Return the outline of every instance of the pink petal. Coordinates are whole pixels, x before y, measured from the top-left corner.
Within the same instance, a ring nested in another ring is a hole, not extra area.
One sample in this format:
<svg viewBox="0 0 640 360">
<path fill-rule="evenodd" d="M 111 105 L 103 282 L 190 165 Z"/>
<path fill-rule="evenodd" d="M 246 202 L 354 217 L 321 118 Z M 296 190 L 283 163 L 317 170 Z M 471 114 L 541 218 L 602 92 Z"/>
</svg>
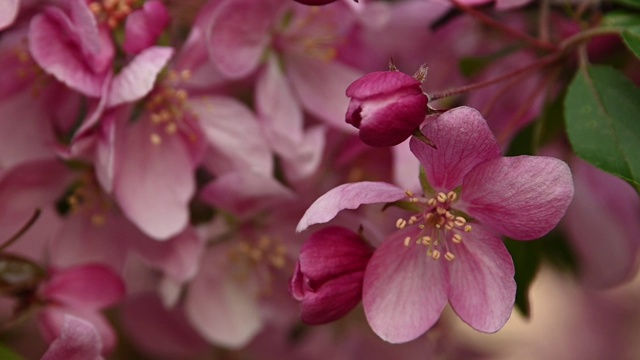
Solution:
<svg viewBox="0 0 640 360">
<path fill-rule="evenodd" d="M 473 230 L 463 235 L 463 240 L 461 244 L 451 244 L 450 251 L 456 256 L 453 261 L 447 262 L 449 273 L 449 300 L 456 313 L 468 324 L 476 330 L 489 333 L 495 332 L 502 328 L 511 315 L 515 299 L 516 285 L 514 278 L 515 269 L 510 255 L 500 237 L 475 224 Z"/>
<path fill-rule="evenodd" d="M 579 272 L 583 280 L 588 284 L 600 287 L 607 287 L 619 284 L 634 275 L 637 265 L 637 256 L 640 243 L 637 236 L 640 232 L 640 199 L 632 187 L 621 179 L 606 173 L 581 160 L 575 159 L 571 162 L 575 178 L 575 196 L 565 216 L 568 239 L 577 253 L 579 265 Z"/>
<path fill-rule="evenodd" d="M 204 200 L 215 206 L 242 217 L 262 211 L 268 207 L 287 200 L 291 200 L 295 198 L 294 193 L 289 189 L 273 178 L 261 174 L 251 173 L 243 173 L 235 172 L 221 175 L 202 189 L 201 195 Z"/>
<path fill-rule="evenodd" d="M 157 39 L 169 22 L 169 14 L 167 10 L 160 1 L 151 0 L 145 2 L 142 9 L 139 9 L 128 15 L 125 24 L 125 35 L 123 45 L 123 49 L 130 54 L 136 54 L 153 45 Z"/>
<path fill-rule="evenodd" d="M 331 126 L 347 133 L 356 133 L 356 129 L 344 121 L 346 111 L 350 100 L 344 95 L 347 87 L 363 74 L 356 70 L 336 61 L 327 62 L 315 58 L 294 54 L 286 54 L 285 58 L 287 74 L 293 88 L 304 108 L 312 114 Z"/>
<path fill-rule="evenodd" d="M 99 44 L 100 53 L 94 55 L 90 53 L 83 53 L 78 44 L 74 44 L 67 40 L 69 36 L 78 35 L 74 32 L 79 30 L 63 12 L 56 8 L 48 8 L 46 12 L 35 16 L 30 23 L 29 38 L 29 49 L 35 61 L 46 71 L 71 88 L 91 97 L 100 97 L 103 83 L 111 71 L 107 66 L 111 61 L 113 54 L 113 46 L 107 34 L 100 32 L 96 40 Z M 77 40 L 82 42 L 82 37 Z"/>
<path fill-rule="evenodd" d="M 114 76 L 109 93 L 107 106 L 111 107 L 119 105 L 126 102 L 134 102 L 144 97 L 150 92 L 154 85 L 157 77 L 161 70 L 165 67 L 173 53 L 173 49 L 169 47 L 161 47 L 157 46 L 147 48 L 134 57 L 132 61 L 123 68 L 121 72 Z"/>
<path fill-rule="evenodd" d="M 268 44 L 271 40 L 271 34 L 270 30 L 284 1 L 276 0 L 264 0 L 260 1 L 248 0 L 237 0 L 231 1 L 227 0 L 219 6 L 207 34 L 208 42 L 209 56 L 224 75 L 233 78 L 238 78 L 248 75 L 256 68 Z"/>
<path fill-rule="evenodd" d="M 259 126 L 258 121 L 255 116 L 248 107 L 234 98 L 221 96 L 204 96 L 188 100 L 189 107 L 197 116 L 201 127 L 208 141 L 214 152 L 215 164 L 214 172 L 251 171 L 264 174 L 271 174 L 273 169 L 273 156 Z"/>
<path fill-rule="evenodd" d="M 477 220 L 491 227 L 500 233 L 516 239 L 527 240 L 538 238 L 544 235 L 554 228 L 563 216 L 573 197 L 574 190 L 572 176 L 567 164 L 555 158 L 536 156 L 520 156 L 507 158 L 499 158 L 477 165 L 464 179 L 461 196 L 463 202 L 462 209 Z"/>
<path fill-rule="evenodd" d="M 116 344 L 116 335 L 108 320 L 100 313 L 95 311 L 77 308 L 71 308 L 56 306 L 49 306 L 38 314 L 38 324 L 42 332 L 45 339 L 52 341 L 56 338 L 60 337 L 66 316 L 72 316 L 80 318 L 92 324 L 101 339 L 103 353 L 108 353 L 113 350 Z"/>
<path fill-rule="evenodd" d="M 252 287 L 251 278 L 241 281 L 229 272 L 229 259 L 228 255 L 229 246 L 218 246 L 208 251 L 203 260 L 200 272 L 191 283 L 185 301 L 185 308 L 189 321 L 204 338 L 215 344 L 231 348 L 239 348 L 247 344 L 264 325 Z"/>
<path fill-rule="evenodd" d="M 416 339 L 435 324 L 447 302 L 447 271 L 442 260 L 434 260 L 426 255 L 426 249 L 421 245 L 404 246 L 404 240 L 406 236 L 417 237 L 419 230 L 416 226 L 403 231 L 398 231 L 385 240 L 375 252 L 366 269 L 363 288 L 363 304 L 366 317 L 372 329 L 384 340 L 394 343 L 402 343 Z"/>
<path fill-rule="evenodd" d="M 186 317 L 181 308 L 166 308 L 156 294 L 144 293 L 132 297 L 123 305 L 122 320 L 126 333 L 136 346 L 158 358 L 171 358 L 180 359 L 191 358 L 197 353 L 205 351 L 209 346 L 188 323 Z"/>
<path fill-rule="evenodd" d="M 116 140 L 116 172 L 113 191 L 119 205 L 128 218 L 146 234 L 158 240 L 165 240 L 180 233 L 187 226 L 189 213 L 188 204 L 195 191 L 194 162 L 188 143 L 179 133 L 168 135 L 160 131 L 161 141 L 157 144 L 150 140 L 152 134 L 157 134 L 154 125 L 148 118 L 144 118 L 136 123 L 124 125 L 122 133 Z"/>
<path fill-rule="evenodd" d="M 435 120 L 422 128 L 422 132 L 436 145 L 436 149 L 415 138 L 410 139 L 410 148 L 425 169 L 428 181 L 433 188 L 439 191 L 450 191 L 461 185 L 464 176 L 479 163 L 501 156 L 500 149 L 484 118 L 477 110 L 467 107 L 458 107 L 444 113 Z"/>
<path fill-rule="evenodd" d="M 0 30 L 1 30 L 9 26 L 14 22 L 18 12 L 19 6 L 20 5 L 19 0 L 0 0 Z"/>
<path fill-rule="evenodd" d="M 382 182 L 358 182 L 340 185 L 330 190 L 315 201 L 307 210 L 297 225 L 296 230 L 298 232 L 302 231 L 314 224 L 324 223 L 330 221 L 343 209 L 355 209 L 363 204 L 384 203 L 396 201 L 407 196 L 404 190 L 394 185 Z"/>
<path fill-rule="evenodd" d="M 174 237 L 166 241 L 160 242 L 144 237 L 138 237 L 130 240 L 136 240 L 135 242 L 131 242 L 130 245 L 142 259 L 148 263 L 153 267 L 159 269 L 179 282 L 184 282 L 192 278 L 197 272 L 203 250 L 204 242 L 198 235 L 193 228 L 189 227 L 185 231 Z"/>
<path fill-rule="evenodd" d="M 59 337 L 51 343 L 47 351 L 40 360 L 98 360 L 103 359 L 101 355 L 102 345 L 99 335 L 95 327 L 90 323 L 80 318 L 70 315 L 65 315 L 61 331 Z"/>
<path fill-rule="evenodd" d="M 525 5 L 532 1 L 533 0 L 496 0 L 496 9 L 501 10 L 511 10 Z"/>
<path fill-rule="evenodd" d="M 125 294 L 125 287 L 123 281 L 110 269 L 102 265 L 96 264 L 82 265 L 69 268 L 59 271 L 55 271 L 51 279 L 44 287 L 41 294 L 47 299 L 52 300 L 70 307 L 75 307 L 83 309 L 100 309 L 108 307 L 120 301 Z"/>
</svg>

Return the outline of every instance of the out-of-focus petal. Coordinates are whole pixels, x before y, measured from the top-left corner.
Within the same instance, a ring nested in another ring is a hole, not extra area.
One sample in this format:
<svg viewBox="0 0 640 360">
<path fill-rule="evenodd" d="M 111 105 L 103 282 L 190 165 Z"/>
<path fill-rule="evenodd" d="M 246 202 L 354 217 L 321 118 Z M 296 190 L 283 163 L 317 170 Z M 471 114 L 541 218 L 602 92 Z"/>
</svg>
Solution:
<svg viewBox="0 0 640 360">
<path fill-rule="evenodd" d="M 410 148 L 425 169 L 427 179 L 432 187 L 439 191 L 450 191 L 461 185 L 464 176 L 479 163 L 498 157 L 502 155 L 494 137 L 481 114 L 477 110 L 467 107 L 458 107 L 444 113 L 435 120 L 422 128 L 423 134 L 436 145 L 436 149 L 415 138 L 410 139 Z"/>
<path fill-rule="evenodd" d="M 231 348 L 239 348 L 247 344 L 263 326 L 262 316 L 259 311 L 256 296 L 250 279 L 241 280 L 228 271 L 227 261 L 229 260 L 226 246 L 217 246 L 209 251 L 204 257 L 200 271 L 191 283 L 185 301 L 185 307 L 188 319 L 204 338 L 215 344 Z"/>
<path fill-rule="evenodd" d="M 122 280 L 110 269 L 100 264 L 92 264 L 88 265 L 81 265 L 54 272 L 52 277 L 42 290 L 42 296 L 47 299 L 53 300 L 67 306 L 88 309 L 101 309 L 113 305 L 122 299 L 125 294 L 125 286 Z"/>
<path fill-rule="evenodd" d="M 470 171 L 464 179 L 461 196 L 462 203 L 460 208 L 480 222 L 487 225 L 500 233 L 516 239 L 527 240 L 538 238 L 546 234 L 556 226 L 564 214 L 573 197 L 574 189 L 572 176 L 567 164 L 555 158 L 538 156 L 519 156 L 498 158 L 479 165 Z"/>
<path fill-rule="evenodd" d="M 169 47 L 161 47 L 157 46 L 148 48 L 139 53 L 134 59 L 123 68 L 121 72 L 114 76 L 108 96 L 107 106 L 111 107 L 119 105 L 126 102 L 133 102 L 142 98 L 148 94 L 154 86 L 157 76 L 166 65 L 173 53 L 173 49 Z"/>
<path fill-rule="evenodd" d="M 404 246 L 404 240 L 406 236 L 417 237 L 419 230 L 416 226 L 404 231 L 398 231 L 385 240 L 375 252 L 366 269 L 363 288 L 363 304 L 366 317 L 372 329 L 383 339 L 392 343 L 402 343 L 416 339 L 435 324 L 447 302 L 447 271 L 443 260 L 437 261 L 426 255 L 426 250 L 420 245 Z"/>
<path fill-rule="evenodd" d="M 60 335 L 57 339 L 52 342 L 46 352 L 40 360 L 100 360 L 104 358 L 100 355 L 102 348 L 102 343 L 98 333 L 94 326 L 90 323 L 80 318 L 70 315 L 65 315 Z"/>
<path fill-rule="evenodd" d="M 296 227 L 296 231 L 300 232 L 312 225 L 327 222 L 334 218 L 341 210 L 348 209 L 356 209 L 362 204 L 385 203 L 399 200 L 407 196 L 404 190 L 394 185 L 382 182 L 359 182 L 355 183 L 349 183 L 340 185 L 330 190 L 317 199 L 307 210 Z"/>
<path fill-rule="evenodd" d="M 2 0 L 0 3 L 0 30 L 4 29 L 12 24 L 16 18 L 19 7 L 19 0 Z"/>
<path fill-rule="evenodd" d="M 464 235 L 462 244 L 453 244 L 450 248 L 456 259 L 447 263 L 449 274 L 449 300 L 453 308 L 460 318 L 476 330 L 489 333 L 495 332 L 502 328 L 511 315 L 515 299 L 516 285 L 514 278 L 515 269 L 510 255 L 499 236 L 495 235 L 478 225 L 474 225 L 473 230 Z M 447 261 L 442 258 L 438 261 Z"/>
</svg>

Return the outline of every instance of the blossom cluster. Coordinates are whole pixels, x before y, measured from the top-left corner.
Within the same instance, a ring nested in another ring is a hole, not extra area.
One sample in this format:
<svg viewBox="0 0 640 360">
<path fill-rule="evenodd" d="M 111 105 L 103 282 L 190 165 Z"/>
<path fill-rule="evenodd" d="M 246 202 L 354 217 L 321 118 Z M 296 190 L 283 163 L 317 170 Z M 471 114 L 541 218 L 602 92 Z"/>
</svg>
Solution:
<svg viewBox="0 0 640 360">
<path fill-rule="evenodd" d="M 1 354 L 18 359 L 153 359 L 420 357 L 466 358 L 495 350 L 475 345 L 467 329 L 494 334 L 528 311 L 532 277 L 549 266 L 555 250 L 567 251 L 560 262 L 572 270 L 566 281 L 581 292 L 578 298 L 607 304 L 626 301 L 627 293 L 610 294 L 608 288 L 628 285 L 636 270 L 640 206 L 633 140 L 639 128 L 625 119 L 640 107 L 626 100 L 638 94 L 637 26 L 640 22 L 640 5 L 634 0 L 605 5 L 596 2 L 509 0 L 0 0 L 0 264 Z M 590 151 L 586 135 L 604 115 L 612 126 L 601 131 L 605 143 L 612 131 L 618 153 Z M 607 325 L 597 324 L 580 329 L 589 336 L 606 333 Z M 620 101 L 602 95 L 613 85 L 620 87 Z M 596 356 L 611 345 L 606 340 L 589 355 Z M 622 342 L 620 357 L 637 350 Z"/>
</svg>

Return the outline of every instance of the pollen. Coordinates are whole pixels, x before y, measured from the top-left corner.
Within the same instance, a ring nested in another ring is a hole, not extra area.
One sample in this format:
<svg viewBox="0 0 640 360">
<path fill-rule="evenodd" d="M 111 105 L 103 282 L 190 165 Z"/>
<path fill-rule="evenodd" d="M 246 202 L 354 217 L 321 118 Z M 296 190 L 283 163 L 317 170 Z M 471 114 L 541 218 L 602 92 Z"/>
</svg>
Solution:
<svg viewBox="0 0 640 360">
<path fill-rule="evenodd" d="M 161 144 L 162 143 L 162 139 L 160 135 L 156 133 L 152 133 L 150 136 L 150 141 L 152 144 L 157 146 Z"/>
<path fill-rule="evenodd" d="M 450 252 L 446 252 L 445 256 L 444 256 L 446 260 L 451 261 L 453 261 L 455 259 L 455 255 L 454 254 Z"/>
<path fill-rule="evenodd" d="M 398 229 L 402 229 L 407 225 L 407 221 L 405 219 L 399 218 L 396 222 L 396 224 L 395 224 Z"/>
</svg>

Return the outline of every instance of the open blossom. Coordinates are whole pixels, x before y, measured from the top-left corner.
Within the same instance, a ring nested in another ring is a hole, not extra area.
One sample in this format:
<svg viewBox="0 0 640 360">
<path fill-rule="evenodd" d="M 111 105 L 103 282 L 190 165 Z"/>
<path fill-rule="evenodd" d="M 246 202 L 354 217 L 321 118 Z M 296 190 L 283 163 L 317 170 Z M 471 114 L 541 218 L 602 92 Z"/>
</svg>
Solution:
<svg viewBox="0 0 640 360">
<path fill-rule="evenodd" d="M 424 168 L 426 181 L 423 196 L 417 196 L 394 185 L 377 182 L 364 182 L 341 185 L 324 194 L 308 209 L 298 225 L 298 232 L 313 224 L 328 221 L 344 208 L 354 209 L 363 204 L 390 202 L 405 200 L 413 210 L 413 214 L 396 220 L 398 231 L 388 236 L 374 254 L 366 268 L 363 289 L 363 305 L 368 322 L 378 335 L 389 342 L 399 343 L 415 339 L 434 325 L 448 301 L 463 321 L 481 332 L 496 332 L 507 322 L 513 306 L 516 288 L 513 262 L 501 239 L 500 234 L 525 241 L 541 237 L 557 225 L 572 199 L 574 190 L 571 173 L 565 163 L 555 158 L 531 156 L 502 157 L 497 142 L 480 114 L 475 109 L 460 107 L 443 113 L 437 120 L 423 127 L 422 132 L 436 144 L 437 150 L 415 138 L 410 141 L 411 150 Z"/>
<path fill-rule="evenodd" d="M 359 129 L 359 135 L 363 142 L 371 146 L 391 146 L 399 144 L 408 138 L 420 125 L 424 120 L 427 113 L 428 97 L 422 92 L 421 84 L 427 68 L 423 67 L 413 77 L 398 71 L 386 71 L 369 73 L 353 82 L 346 90 L 346 94 L 351 100 L 346 115 L 346 122 Z"/>
</svg>

